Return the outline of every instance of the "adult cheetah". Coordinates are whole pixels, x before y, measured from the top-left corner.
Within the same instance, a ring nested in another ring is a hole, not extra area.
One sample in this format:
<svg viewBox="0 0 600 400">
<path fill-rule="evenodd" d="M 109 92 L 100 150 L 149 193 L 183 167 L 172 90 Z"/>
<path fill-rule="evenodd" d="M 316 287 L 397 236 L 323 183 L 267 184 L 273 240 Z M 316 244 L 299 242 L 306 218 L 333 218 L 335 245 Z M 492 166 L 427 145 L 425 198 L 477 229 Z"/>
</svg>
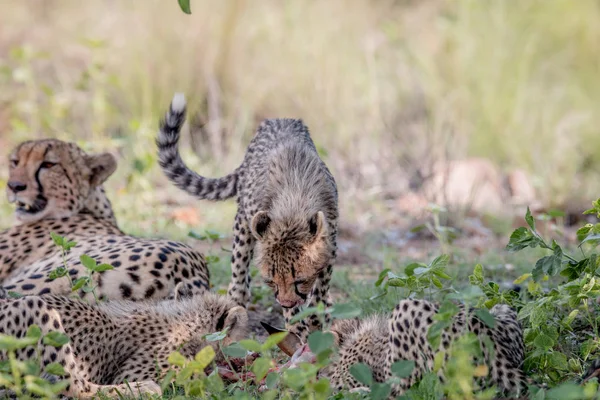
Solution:
<svg viewBox="0 0 600 400">
<path fill-rule="evenodd" d="M 181 159 L 178 149 L 180 130 L 185 119 L 186 105 L 183 94 L 176 94 L 165 117 L 161 122 L 157 141 L 160 165 L 167 176 L 177 187 L 201 199 L 222 200 L 237 196 L 238 211 L 235 218 L 232 254 L 232 280 L 227 293 L 239 304 L 246 306 L 250 296 L 250 281 L 249 266 L 256 246 L 256 262 L 265 283 L 273 289 L 276 299 L 282 307 L 287 321 L 299 311 L 299 307 L 307 302 L 311 307 L 320 302 L 330 304 L 328 296 L 332 267 L 335 259 L 338 218 L 338 195 L 335 179 L 319 156 L 307 128 L 300 119 L 270 119 L 261 123 L 247 150 L 242 164 L 231 174 L 217 179 L 205 178 L 190 170 Z M 314 316 L 289 328 L 303 338 L 311 331 L 320 328 L 320 320 Z"/>
<path fill-rule="evenodd" d="M 61 251 L 53 242 L 50 233 L 54 232 L 78 244 L 68 252 L 65 259 L 72 281 L 84 275 L 87 271 L 80 261 L 80 256 L 86 254 L 98 262 L 112 265 L 114 269 L 93 275 L 96 296 L 112 299 L 137 300 L 166 297 L 176 284 L 183 281 L 196 293 L 202 293 L 209 288 L 209 274 L 205 260 L 201 254 L 184 244 L 163 240 L 142 239 L 126 235 L 118 227 L 109 201 L 101 185 L 116 170 L 116 160 L 111 154 L 87 154 L 75 144 L 49 139 L 21 143 L 10 155 L 9 177 L 7 192 L 9 202 L 16 203 L 16 217 L 22 223 L 0 233 L 0 283 L 4 288 L 23 294 L 64 294 L 72 292 L 67 278 L 52 280 L 48 275 L 54 269 L 64 264 Z M 83 298 L 93 295 L 81 290 L 79 294 Z"/>
<path fill-rule="evenodd" d="M 0 300 L 0 333 L 23 338 L 31 324 L 37 324 L 44 335 L 52 331 L 57 331 L 69 337 L 71 342 L 58 348 L 41 343 L 17 351 L 17 359 L 26 360 L 39 355 L 42 369 L 53 361 L 61 364 L 67 374 L 64 378 L 45 373 L 43 377 L 50 379 L 67 379 L 69 384 L 63 394 L 70 397 L 91 398 L 101 391 L 113 398 L 118 398 L 120 394 L 129 394 L 131 389 L 144 393 L 161 393 L 159 383 L 171 367 L 167 361 L 171 352 L 178 351 L 187 358 L 193 358 L 205 345 L 213 346 L 217 355 L 217 361 L 222 355 L 214 342 L 209 343 L 203 339 L 205 334 L 227 330 L 227 335 L 222 343 L 226 345 L 246 337 L 247 317 L 246 310 L 225 297 L 207 292 L 201 295 L 191 296 L 186 294 L 179 298 L 147 302 L 111 301 L 98 304 L 89 304 L 81 300 L 56 295 L 36 296 Z M 0 361 L 7 358 L 6 352 L 0 351 Z"/>
<path fill-rule="evenodd" d="M 362 320 L 336 320 L 330 328 L 335 344 L 338 349 L 338 357 L 334 362 L 321 371 L 321 375 L 329 377 L 332 387 L 337 390 L 357 388 L 363 386 L 350 374 L 350 367 L 357 363 L 363 363 L 369 366 L 373 372 L 373 377 L 376 382 L 385 382 L 393 376 L 391 367 L 395 362 L 403 360 L 413 360 L 416 365 L 411 375 L 392 386 L 392 398 L 399 396 L 422 378 L 424 374 L 434 369 L 434 358 L 437 352 L 448 350 L 453 342 L 468 331 L 477 335 L 489 373 L 486 379 L 481 383 L 484 387 L 494 385 L 501 392 L 513 394 L 524 394 L 527 388 L 522 366 L 524 359 L 523 334 L 515 312 L 506 305 L 495 305 L 490 312 L 495 317 L 495 324 L 492 329 L 471 312 L 465 313 L 465 307 L 461 305 L 450 326 L 443 331 L 439 348 L 435 350 L 428 341 L 428 331 L 434 322 L 434 316 L 439 310 L 439 305 L 423 300 L 401 300 L 391 315 L 375 315 Z M 288 335 L 279 345 L 288 355 L 301 346 L 301 340 L 293 335 Z M 492 352 L 486 345 L 486 337 L 491 340 Z M 443 368 L 438 372 L 439 378 L 444 379 Z M 276 331 L 272 328 L 265 326 L 272 334 Z"/>
</svg>

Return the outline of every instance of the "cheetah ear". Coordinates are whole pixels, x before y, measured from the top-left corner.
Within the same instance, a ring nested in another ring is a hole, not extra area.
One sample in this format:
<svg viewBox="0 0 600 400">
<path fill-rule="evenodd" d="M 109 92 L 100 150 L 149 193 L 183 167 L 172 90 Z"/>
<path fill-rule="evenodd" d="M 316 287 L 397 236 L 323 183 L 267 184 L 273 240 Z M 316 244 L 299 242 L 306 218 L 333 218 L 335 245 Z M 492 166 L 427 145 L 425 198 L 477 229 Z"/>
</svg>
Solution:
<svg viewBox="0 0 600 400">
<path fill-rule="evenodd" d="M 171 293 L 170 292 L 169 298 L 177 301 L 188 298 L 192 298 L 193 296 L 193 292 L 191 288 L 188 284 L 186 284 L 183 282 L 179 282 L 174 288 Z"/>
<path fill-rule="evenodd" d="M 325 216 L 322 211 L 318 211 L 309 221 L 309 230 L 313 238 L 317 239 L 318 238 L 326 234 L 327 227 L 326 225 Z"/>
<path fill-rule="evenodd" d="M 259 241 L 263 239 L 266 232 L 270 224 L 271 219 L 266 211 L 258 211 L 253 217 L 251 221 L 251 230 L 254 237 Z"/>
<path fill-rule="evenodd" d="M 217 331 L 221 331 L 226 328 L 229 328 L 228 331 L 230 333 L 239 328 L 244 328 L 247 324 L 248 317 L 247 316 L 247 311 L 241 306 L 234 306 L 223 313 L 219 318 L 217 322 L 216 329 Z"/>
<path fill-rule="evenodd" d="M 298 336 L 292 332 L 288 332 L 284 339 L 280 341 L 277 345 L 284 353 L 291 357 L 302 345 L 302 342 Z M 277 333 L 286 332 L 286 331 L 274 327 L 265 322 L 260 323 L 270 336 Z"/>
<path fill-rule="evenodd" d="M 86 164 L 91 169 L 90 184 L 92 187 L 96 187 L 104 183 L 115 171 L 117 167 L 117 163 L 115 157 L 109 153 L 104 153 L 100 154 L 97 154 L 86 156 Z"/>
</svg>

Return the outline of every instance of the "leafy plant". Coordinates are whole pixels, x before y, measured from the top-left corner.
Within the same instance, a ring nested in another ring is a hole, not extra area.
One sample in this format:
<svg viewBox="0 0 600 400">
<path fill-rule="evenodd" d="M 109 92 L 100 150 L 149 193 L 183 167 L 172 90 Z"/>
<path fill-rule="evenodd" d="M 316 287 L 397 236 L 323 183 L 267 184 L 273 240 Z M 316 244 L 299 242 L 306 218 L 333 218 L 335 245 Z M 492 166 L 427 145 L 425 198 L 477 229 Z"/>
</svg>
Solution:
<svg viewBox="0 0 600 400">
<path fill-rule="evenodd" d="M 525 365 L 526 369 L 548 383 L 560 383 L 566 376 L 581 372 L 581 363 L 598 353 L 598 319 L 593 312 L 600 290 L 599 258 L 595 250 L 599 243 L 596 236 L 600 230 L 600 224 L 588 224 L 577 231 L 580 257 L 567 253 L 554 239 L 549 244 L 536 229 L 535 221 L 528 208 L 525 218 L 527 225 L 514 231 L 510 238 L 507 249 L 514 252 L 529 248 L 542 248 L 550 253 L 537 261 L 531 273 L 518 278 L 515 282 L 520 283 L 528 282 L 527 293 L 530 298 L 520 309 L 519 316 L 525 326 L 524 337 L 528 352 Z M 600 201 L 595 201 L 592 208 L 585 213 L 600 215 Z M 551 287 L 545 287 L 551 282 Z"/>
<path fill-rule="evenodd" d="M 87 274 L 78 278 L 77 280 L 73 281 L 70 276 L 69 269 L 67 262 L 66 256 L 71 249 L 76 246 L 76 242 L 70 241 L 66 238 L 58 235 L 53 232 L 52 231 L 51 236 L 55 244 L 61 248 L 62 257 L 63 261 L 63 265 L 56 268 L 49 273 L 49 278 L 54 280 L 65 276 L 68 280 L 72 291 L 82 290 L 85 293 L 92 293 L 96 301 L 99 301 L 95 291 L 96 287 L 93 280 L 93 274 L 100 273 L 113 269 L 113 266 L 105 263 L 98 265 L 96 260 L 85 254 L 80 256 L 80 263 L 86 268 Z"/>
<path fill-rule="evenodd" d="M 45 345 L 60 347 L 68 343 L 69 339 L 59 332 L 52 331 L 43 336 L 41 329 L 36 325 L 30 325 L 24 337 L 18 338 L 0 333 L 0 350 L 6 353 L 8 359 L 0 362 L 0 386 L 12 392 L 20 399 L 31 399 L 37 396 L 50 399 L 57 398 L 60 393 L 68 385 L 68 381 L 60 381 L 52 382 L 42 377 L 43 373 L 59 377 L 66 375 L 64 369 L 59 363 L 53 362 L 46 365 L 42 371 L 40 364 L 40 355 L 38 346 L 41 342 Z M 36 356 L 23 361 L 17 359 L 17 351 L 21 351 L 31 346 L 36 349 Z"/>
</svg>

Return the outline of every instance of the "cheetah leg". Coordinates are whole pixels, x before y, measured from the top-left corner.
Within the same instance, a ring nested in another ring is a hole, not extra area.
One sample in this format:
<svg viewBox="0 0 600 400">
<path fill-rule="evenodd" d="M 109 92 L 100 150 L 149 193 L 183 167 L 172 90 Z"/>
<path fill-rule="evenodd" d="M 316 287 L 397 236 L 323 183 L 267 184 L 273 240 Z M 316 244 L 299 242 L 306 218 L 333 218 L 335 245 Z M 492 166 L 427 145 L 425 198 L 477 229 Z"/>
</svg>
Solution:
<svg viewBox="0 0 600 400">
<path fill-rule="evenodd" d="M 253 254 L 254 238 L 251 233 L 248 222 L 243 213 L 239 211 L 235 218 L 234 231 L 234 239 L 232 247 L 231 267 L 232 269 L 232 279 L 228 291 L 228 296 L 239 305 L 246 307 L 250 300 L 250 272 L 249 267 Z"/>
<path fill-rule="evenodd" d="M 385 362 L 386 380 L 392 377 L 391 366 L 396 362 L 402 360 L 414 360 L 415 367 L 410 377 L 402 379 L 399 384 L 394 384 L 392 388 L 392 396 L 398 396 L 402 394 L 413 384 L 420 379 L 425 372 L 433 369 L 433 361 L 434 353 L 427 339 L 427 332 L 433 321 L 432 317 L 438 310 L 433 304 L 426 301 L 403 300 L 395 307 L 388 324 L 389 331 L 388 352 Z M 447 335 L 443 334 L 442 341 L 448 342 Z"/>
<path fill-rule="evenodd" d="M 162 395 L 162 391 L 159 385 L 152 381 L 133 382 L 116 385 L 99 385 L 89 382 L 81 380 L 77 380 L 71 385 L 65 395 L 69 397 L 73 397 L 82 399 L 95 398 L 99 393 L 103 393 L 107 398 L 118 398 L 130 396 L 137 397 L 141 394 L 155 394 Z"/>
</svg>

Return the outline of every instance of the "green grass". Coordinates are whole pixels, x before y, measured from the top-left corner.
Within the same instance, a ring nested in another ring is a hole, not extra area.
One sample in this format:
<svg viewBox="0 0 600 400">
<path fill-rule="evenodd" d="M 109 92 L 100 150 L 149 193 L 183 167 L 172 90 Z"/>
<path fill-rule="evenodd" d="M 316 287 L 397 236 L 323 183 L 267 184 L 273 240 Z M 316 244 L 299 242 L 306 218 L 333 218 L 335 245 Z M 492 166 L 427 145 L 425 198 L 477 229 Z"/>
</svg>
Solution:
<svg viewBox="0 0 600 400">
<path fill-rule="evenodd" d="M 22 140 L 49 136 L 78 141 L 88 150 L 110 150 L 121 156 L 118 174 L 111 180 L 111 191 L 119 193 L 118 209 L 122 220 L 144 221 L 149 209 L 155 215 L 166 215 L 164 200 L 186 203 L 186 199 L 172 189 L 156 167 L 154 143 L 157 123 L 175 91 L 186 91 L 193 122 L 184 142 L 184 155 L 193 167 L 207 175 L 222 175 L 238 165 L 258 120 L 266 117 L 291 116 L 304 118 L 339 183 L 344 217 L 362 224 L 385 223 L 393 213 L 382 202 L 382 195 L 402 193 L 411 174 L 434 156 L 487 156 L 505 169 L 521 167 L 530 172 L 543 201 L 551 206 L 592 199 L 600 189 L 593 176 L 600 160 L 600 144 L 597 133 L 600 80 L 597 71 L 600 61 L 596 46 L 600 36 L 600 13 L 596 1 L 543 0 L 481 3 L 475 0 L 375 2 L 369 0 L 314 2 L 282 2 L 271 0 L 254 5 L 238 0 L 219 2 L 192 0 L 193 15 L 182 14 L 175 1 L 117 1 L 107 10 L 104 1 L 94 0 L 84 4 L 63 0 L 0 4 L 0 23 L 5 33 L 0 41 L 0 99 L 2 147 L 8 149 Z M 202 208 L 203 225 L 223 225 L 230 215 L 217 206 Z M 156 199 L 153 189 L 166 187 L 161 200 Z M 0 224 L 8 220 L 5 207 L 0 207 Z M 164 226 L 158 224 L 140 229 L 160 232 Z M 203 125 L 210 120 L 218 131 Z M 1 163 L 0 179 L 6 178 Z"/>
</svg>

